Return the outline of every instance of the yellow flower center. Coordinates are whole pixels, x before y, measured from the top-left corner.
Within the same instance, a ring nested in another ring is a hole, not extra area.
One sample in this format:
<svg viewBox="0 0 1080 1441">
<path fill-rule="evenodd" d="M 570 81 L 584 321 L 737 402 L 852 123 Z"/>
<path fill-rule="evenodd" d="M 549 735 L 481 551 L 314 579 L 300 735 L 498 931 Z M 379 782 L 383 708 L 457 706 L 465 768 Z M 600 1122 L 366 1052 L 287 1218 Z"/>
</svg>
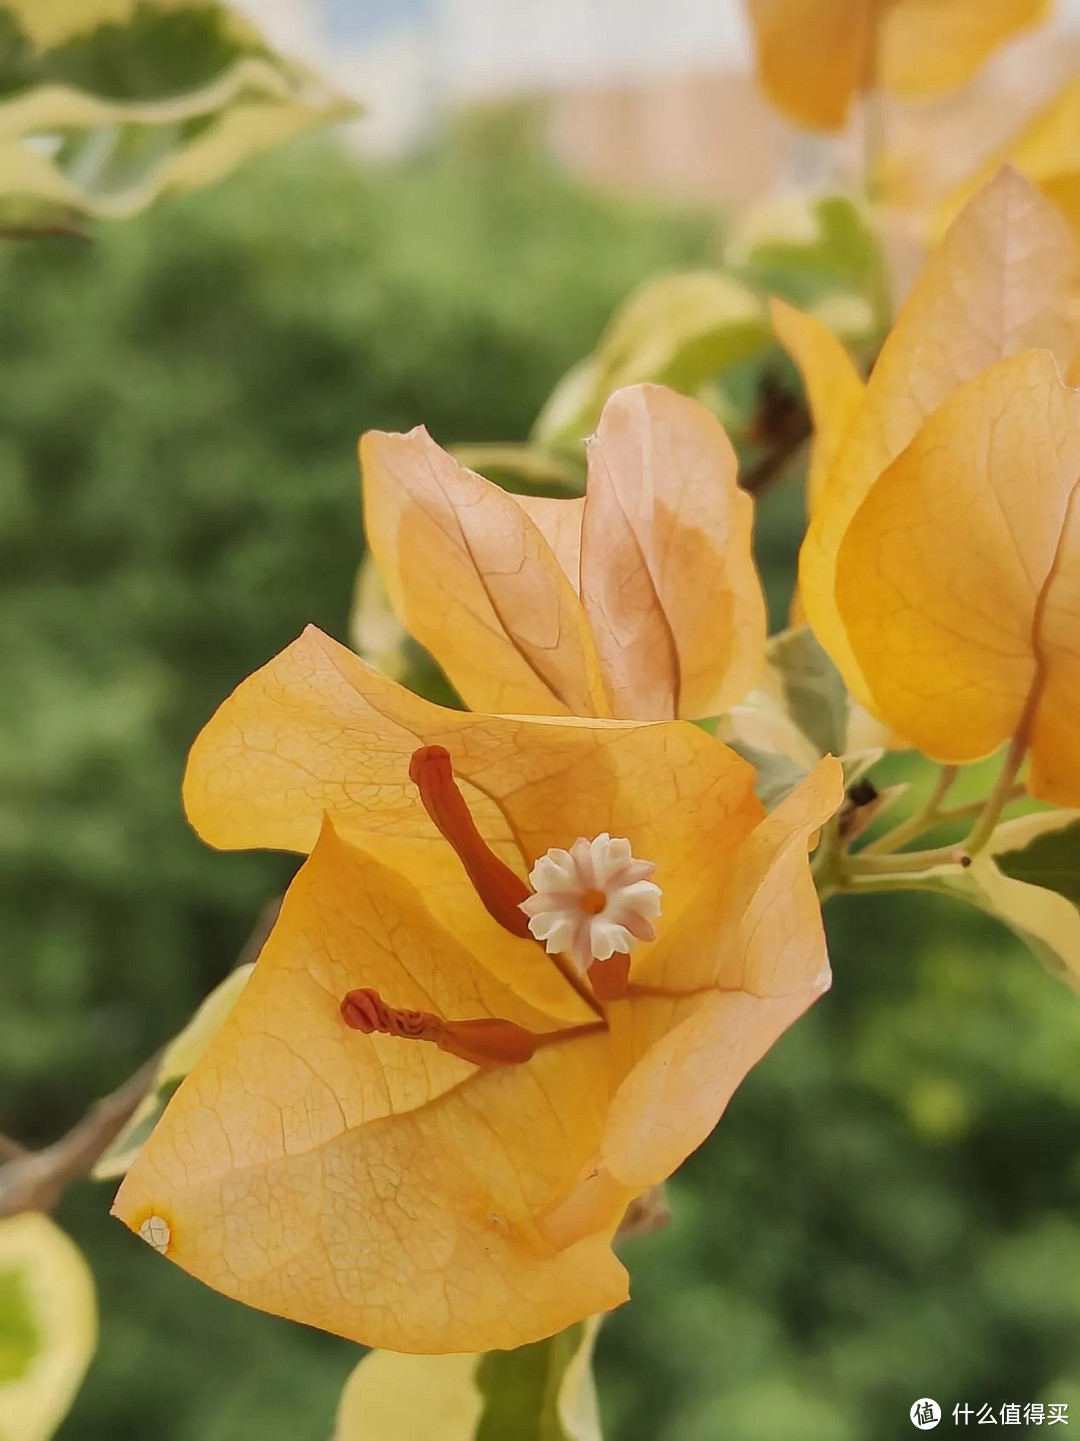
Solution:
<svg viewBox="0 0 1080 1441">
<path fill-rule="evenodd" d="M 579 904 L 582 911 L 589 915 L 598 915 L 603 911 L 607 903 L 607 897 L 604 891 L 594 888 L 589 888 L 582 893 Z"/>
</svg>

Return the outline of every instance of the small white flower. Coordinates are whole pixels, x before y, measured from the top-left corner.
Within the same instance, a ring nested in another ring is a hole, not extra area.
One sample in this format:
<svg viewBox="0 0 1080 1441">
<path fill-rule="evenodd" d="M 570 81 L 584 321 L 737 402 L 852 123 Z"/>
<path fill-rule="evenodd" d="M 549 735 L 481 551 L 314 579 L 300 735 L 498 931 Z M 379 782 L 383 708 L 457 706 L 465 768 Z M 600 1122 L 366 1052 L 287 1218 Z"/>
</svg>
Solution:
<svg viewBox="0 0 1080 1441">
<path fill-rule="evenodd" d="M 553 847 L 535 862 L 528 878 L 535 893 L 521 904 L 521 909 L 529 918 L 529 930 L 535 938 L 544 942 L 548 954 L 567 953 L 582 975 L 595 960 L 609 960 L 616 953 L 629 952 L 639 940 L 653 940 L 656 934 L 651 919 L 660 915 L 661 889 L 650 879 L 656 867 L 652 862 L 633 858 L 629 840 L 603 833 L 591 841 L 579 837 L 568 850 Z"/>
</svg>

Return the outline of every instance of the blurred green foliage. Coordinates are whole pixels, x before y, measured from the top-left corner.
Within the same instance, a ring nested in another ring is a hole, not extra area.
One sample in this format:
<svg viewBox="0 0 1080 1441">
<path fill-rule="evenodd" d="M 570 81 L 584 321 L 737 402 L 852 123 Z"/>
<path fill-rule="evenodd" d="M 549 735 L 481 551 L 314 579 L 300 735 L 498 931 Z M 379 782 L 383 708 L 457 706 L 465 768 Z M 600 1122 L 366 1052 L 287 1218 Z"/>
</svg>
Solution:
<svg viewBox="0 0 1080 1441">
<path fill-rule="evenodd" d="M 11 248 L 0 257 L 0 643 L 6 660 L 0 719 L 3 963 L 0 969 L 0 1128 L 31 1144 L 48 1141 L 177 1029 L 233 962 L 260 907 L 293 869 L 288 857 L 211 854 L 185 829 L 177 795 L 185 748 L 228 689 L 312 621 L 342 637 L 361 541 L 353 444 L 360 429 L 426 423 L 440 442 L 521 441 L 557 377 L 594 345 L 618 300 L 649 272 L 715 260 L 706 222 L 585 194 L 490 130 L 391 171 L 363 170 L 317 146 L 274 157 L 218 191 L 175 201 L 96 240 Z M 609 1441 L 890 1441 L 910 1435 L 910 1402 L 1069 1400 L 1080 1406 L 1080 1078 L 1078 1004 L 987 920 L 941 902 L 907 899 L 838 905 L 830 916 L 837 984 L 742 1087 L 718 1131 L 674 1184 L 675 1224 L 630 1250 L 637 1302 L 606 1323 L 598 1354 Z M 68 1441 L 324 1441 L 355 1347 L 235 1306 L 156 1258 L 105 1215 L 110 1188 L 84 1183 L 70 1192 L 59 1214 L 96 1266 L 103 1317 L 102 1350 L 61 1437 Z M 759 547 L 775 624 L 785 612 L 802 511 L 798 487 L 785 484 L 761 498 Z"/>
</svg>

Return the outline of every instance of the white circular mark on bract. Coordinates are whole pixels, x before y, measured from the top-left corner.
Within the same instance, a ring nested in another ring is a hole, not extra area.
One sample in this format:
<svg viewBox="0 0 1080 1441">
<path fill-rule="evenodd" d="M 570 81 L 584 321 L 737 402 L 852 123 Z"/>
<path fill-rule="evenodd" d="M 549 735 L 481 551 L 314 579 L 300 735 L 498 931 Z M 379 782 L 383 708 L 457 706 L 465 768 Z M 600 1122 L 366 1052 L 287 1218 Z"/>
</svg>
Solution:
<svg viewBox="0 0 1080 1441">
<path fill-rule="evenodd" d="M 154 1249 L 163 1255 L 167 1252 L 171 1239 L 171 1229 L 166 1221 L 158 1215 L 151 1215 L 142 1222 L 138 1229 L 138 1235 Z"/>
</svg>

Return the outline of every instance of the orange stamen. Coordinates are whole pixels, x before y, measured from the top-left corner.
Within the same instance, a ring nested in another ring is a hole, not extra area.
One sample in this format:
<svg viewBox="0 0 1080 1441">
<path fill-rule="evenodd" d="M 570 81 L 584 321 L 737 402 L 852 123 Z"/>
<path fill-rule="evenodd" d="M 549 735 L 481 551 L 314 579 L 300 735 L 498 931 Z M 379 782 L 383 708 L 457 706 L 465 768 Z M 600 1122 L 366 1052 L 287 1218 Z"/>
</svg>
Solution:
<svg viewBox="0 0 1080 1441">
<path fill-rule="evenodd" d="M 346 1025 L 365 1034 L 382 1033 L 405 1039 L 429 1041 L 445 1051 L 479 1066 L 492 1067 L 519 1063 L 530 1058 L 536 1046 L 535 1037 L 524 1028 L 503 1020 L 489 1018 L 473 1021 L 449 1022 L 431 1013 L 394 1007 L 385 1002 L 374 988 L 361 988 L 347 993 L 339 1007 Z"/>
<path fill-rule="evenodd" d="M 512 1022 L 495 1018 L 484 1018 L 471 1020 L 445 1022 L 445 1035 L 439 1043 L 441 1049 L 479 1066 L 487 1068 L 519 1064 L 530 1060 L 542 1038 Z"/>
<path fill-rule="evenodd" d="M 381 1033 L 408 1039 L 430 1041 L 443 1050 L 481 1068 L 495 1068 L 519 1064 L 529 1060 L 538 1048 L 576 1035 L 589 1034 L 605 1028 L 603 1022 L 538 1034 L 507 1020 L 496 1018 L 448 1021 L 431 1013 L 391 1007 L 374 988 L 361 988 L 347 993 L 340 1004 L 340 1012 L 346 1025 L 365 1034 Z"/>
<path fill-rule="evenodd" d="M 444 747 L 433 745 L 419 748 L 412 756 L 409 771 L 410 778 L 418 788 L 425 810 L 440 832 L 454 849 L 486 910 L 505 929 L 522 938 L 529 938 L 528 920 L 518 907 L 531 893 L 527 883 L 514 873 L 487 845 L 476 826 L 454 778 L 450 755 Z"/>
<path fill-rule="evenodd" d="M 629 993 L 629 985 L 630 955 L 623 952 L 614 955 L 607 961 L 594 961 L 588 970 L 588 976 L 597 1000 L 603 1003 L 626 999 Z"/>
<path fill-rule="evenodd" d="M 375 989 L 363 988 L 348 992 L 340 1004 L 340 1012 L 346 1025 L 365 1034 L 379 1032 L 408 1039 L 420 1039 L 438 1042 L 445 1024 L 441 1019 L 430 1013 L 393 1007 L 387 1004 Z"/>
</svg>

